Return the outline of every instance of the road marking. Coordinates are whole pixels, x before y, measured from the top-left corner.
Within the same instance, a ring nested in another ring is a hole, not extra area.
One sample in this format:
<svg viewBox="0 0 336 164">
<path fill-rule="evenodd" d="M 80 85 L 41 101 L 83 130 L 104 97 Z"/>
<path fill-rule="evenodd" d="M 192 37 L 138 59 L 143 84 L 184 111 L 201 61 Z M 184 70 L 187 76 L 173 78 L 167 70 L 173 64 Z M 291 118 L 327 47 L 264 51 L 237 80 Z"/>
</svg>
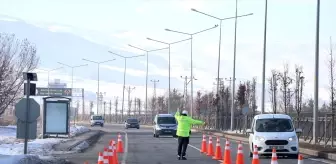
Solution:
<svg viewBox="0 0 336 164">
<path fill-rule="evenodd" d="M 128 136 L 126 131 L 121 131 L 125 133 L 125 140 L 123 157 L 121 163 L 122 164 L 126 164 L 126 161 L 128 153 Z"/>
</svg>

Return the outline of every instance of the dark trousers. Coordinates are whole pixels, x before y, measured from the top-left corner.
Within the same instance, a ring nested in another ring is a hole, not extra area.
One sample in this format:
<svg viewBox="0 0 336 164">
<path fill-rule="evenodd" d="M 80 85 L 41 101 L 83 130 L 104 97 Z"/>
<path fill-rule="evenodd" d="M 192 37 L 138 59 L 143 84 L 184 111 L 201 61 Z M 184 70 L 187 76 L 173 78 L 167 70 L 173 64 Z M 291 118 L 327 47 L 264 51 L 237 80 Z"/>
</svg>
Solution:
<svg viewBox="0 0 336 164">
<path fill-rule="evenodd" d="M 180 156 L 184 156 L 186 155 L 186 151 L 189 143 L 189 137 L 180 137 L 179 135 L 178 140 L 178 155 Z"/>
</svg>

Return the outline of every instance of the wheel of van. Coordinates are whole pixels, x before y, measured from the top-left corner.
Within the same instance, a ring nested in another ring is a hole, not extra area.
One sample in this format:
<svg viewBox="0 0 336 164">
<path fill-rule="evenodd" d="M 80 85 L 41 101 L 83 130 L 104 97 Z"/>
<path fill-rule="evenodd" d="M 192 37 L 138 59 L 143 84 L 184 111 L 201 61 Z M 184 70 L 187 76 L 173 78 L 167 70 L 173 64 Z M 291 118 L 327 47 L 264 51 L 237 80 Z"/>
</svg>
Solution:
<svg viewBox="0 0 336 164">
<path fill-rule="evenodd" d="M 251 157 L 253 157 L 253 153 L 252 153 L 250 148 L 249 157 L 253 158 Z M 253 149 L 253 142 L 252 144 L 252 151 Z"/>
<path fill-rule="evenodd" d="M 298 159 L 298 156 L 300 155 L 296 154 L 292 154 L 288 155 L 289 158 L 294 159 Z"/>
</svg>

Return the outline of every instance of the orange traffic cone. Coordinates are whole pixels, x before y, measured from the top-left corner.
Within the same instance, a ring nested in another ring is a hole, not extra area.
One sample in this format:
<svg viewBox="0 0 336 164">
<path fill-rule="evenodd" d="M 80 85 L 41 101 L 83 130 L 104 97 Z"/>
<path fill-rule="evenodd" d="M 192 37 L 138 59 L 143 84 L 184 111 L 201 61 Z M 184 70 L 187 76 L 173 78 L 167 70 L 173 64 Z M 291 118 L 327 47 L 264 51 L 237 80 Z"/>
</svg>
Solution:
<svg viewBox="0 0 336 164">
<path fill-rule="evenodd" d="M 208 149 L 207 156 L 213 156 L 214 154 L 213 149 L 212 136 L 209 136 L 209 140 Z"/>
<path fill-rule="evenodd" d="M 201 153 L 205 153 L 206 155 L 207 151 L 207 147 L 206 140 L 206 136 L 204 133 L 203 136 L 201 147 Z"/>
<path fill-rule="evenodd" d="M 232 163 L 231 156 L 230 148 L 230 144 L 228 139 L 226 139 L 226 141 L 224 153 L 224 158 L 222 162 L 222 164 L 231 164 Z"/>
<path fill-rule="evenodd" d="M 104 164 L 109 164 L 108 159 L 108 150 L 105 146 L 104 148 L 103 159 Z"/>
<path fill-rule="evenodd" d="M 116 142 L 113 140 L 112 140 L 113 154 L 113 164 L 119 164 L 117 150 L 116 146 Z"/>
<path fill-rule="evenodd" d="M 278 164 L 276 152 L 276 150 L 274 147 L 272 150 L 272 155 L 271 164 Z"/>
<path fill-rule="evenodd" d="M 258 153 L 258 150 L 257 145 L 254 145 L 253 155 L 252 164 L 260 164 Z"/>
<path fill-rule="evenodd" d="M 123 149 L 123 144 L 120 133 L 118 135 L 117 151 L 117 153 L 123 153 L 124 152 Z"/>
<path fill-rule="evenodd" d="M 303 164 L 303 156 L 300 154 L 299 153 L 298 160 L 298 164 Z"/>
<path fill-rule="evenodd" d="M 243 150 L 243 146 L 241 142 L 241 140 L 238 145 L 238 147 L 236 159 L 236 164 L 244 164 L 244 159 Z"/>
<path fill-rule="evenodd" d="M 115 164 L 113 163 L 114 161 L 114 150 L 112 142 L 112 140 L 110 140 L 108 150 L 109 155 L 109 159 L 107 160 L 109 160 L 109 164 Z"/>
<path fill-rule="evenodd" d="M 221 138 L 217 137 L 216 146 L 215 154 L 213 158 L 213 159 L 218 160 L 222 160 L 222 155 L 220 143 L 220 139 Z"/>
<path fill-rule="evenodd" d="M 98 156 L 98 160 L 97 164 L 104 164 L 104 162 L 103 153 L 101 152 L 99 152 Z"/>
</svg>

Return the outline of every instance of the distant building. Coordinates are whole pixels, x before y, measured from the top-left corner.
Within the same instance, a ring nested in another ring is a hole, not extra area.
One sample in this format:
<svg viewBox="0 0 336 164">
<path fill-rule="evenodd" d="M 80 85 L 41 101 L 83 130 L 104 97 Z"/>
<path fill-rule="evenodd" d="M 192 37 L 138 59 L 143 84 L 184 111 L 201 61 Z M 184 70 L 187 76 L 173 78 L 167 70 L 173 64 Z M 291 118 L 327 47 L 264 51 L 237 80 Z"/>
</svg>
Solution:
<svg viewBox="0 0 336 164">
<path fill-rule="evenodd" d="M 54 82 L 49 82 L 49 87 L 52 88 L 67 88 L 67 83 L 61 83 L 61 80 L 59 79 L 54 79 Z"/>
</svg>

